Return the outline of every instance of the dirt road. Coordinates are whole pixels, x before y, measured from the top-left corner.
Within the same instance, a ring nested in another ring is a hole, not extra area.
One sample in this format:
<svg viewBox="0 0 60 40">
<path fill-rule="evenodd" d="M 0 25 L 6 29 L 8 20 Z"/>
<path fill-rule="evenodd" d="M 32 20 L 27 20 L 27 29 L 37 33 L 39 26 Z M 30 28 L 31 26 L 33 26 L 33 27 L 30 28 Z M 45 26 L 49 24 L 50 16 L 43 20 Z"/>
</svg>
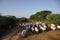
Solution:
<svg viewBox="0 0 60 40">
<path fill-rule="evenodd" d="M 11 33 L 7 35 L 2 37 L 2 40 L 17 40 L 18 36 L 19 38 L 20 33 L 20 29 L 17 29 L 15 30 Z"/>
</svg>

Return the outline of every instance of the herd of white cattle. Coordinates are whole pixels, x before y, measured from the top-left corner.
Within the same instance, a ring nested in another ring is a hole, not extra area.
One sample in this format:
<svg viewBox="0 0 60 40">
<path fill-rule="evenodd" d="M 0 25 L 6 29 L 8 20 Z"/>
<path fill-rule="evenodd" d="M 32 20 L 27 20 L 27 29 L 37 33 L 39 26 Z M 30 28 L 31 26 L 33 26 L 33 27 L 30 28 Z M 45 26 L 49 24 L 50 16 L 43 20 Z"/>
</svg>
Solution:
<svg viewBox="0 0 60 40">
<path fill-rule="evenodd" d="M 53 30 L 53 31 L 58 29 L 59 31 L 60 29 L 60 25 L 50 24 L 50 26 L 47 25 L 47 24 L 40 22 L 36 22 L 38 23 L 23 23 L 19 25 L 22 27 L 23 27 L 23 29 L 21 33 L 21 34 L 24 38 L 28 33 L 30 30 L 30 32 L 34 32 L 38 33 L 46 31 Z"/>
</svg>

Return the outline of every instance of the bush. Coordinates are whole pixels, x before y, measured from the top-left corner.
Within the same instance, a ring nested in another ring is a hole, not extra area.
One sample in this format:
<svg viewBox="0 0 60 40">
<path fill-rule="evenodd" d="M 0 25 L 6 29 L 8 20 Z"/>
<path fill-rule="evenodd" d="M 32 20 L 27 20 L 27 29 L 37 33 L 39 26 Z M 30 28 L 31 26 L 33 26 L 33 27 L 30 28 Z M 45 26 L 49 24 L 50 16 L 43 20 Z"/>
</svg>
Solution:
<svg viewBox="0 0 60 40">
<path fill-rule="evenodd" d="M 16 23 L 16 17 L 14 16 L 4 16 L 0 15 L 0 35 L 5 33 L 5 31 L 6 33 L 9 28 L 10 25 L 12 29 Z"/>
</svg>

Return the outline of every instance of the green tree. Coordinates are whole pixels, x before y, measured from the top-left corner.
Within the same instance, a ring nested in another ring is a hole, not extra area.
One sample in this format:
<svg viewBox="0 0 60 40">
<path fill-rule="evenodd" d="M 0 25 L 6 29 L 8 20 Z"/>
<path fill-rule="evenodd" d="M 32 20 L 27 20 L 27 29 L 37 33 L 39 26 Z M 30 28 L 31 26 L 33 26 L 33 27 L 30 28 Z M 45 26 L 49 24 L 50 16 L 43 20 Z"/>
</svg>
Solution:
<svg viewBox="0 0 60 40">
<path fill-rule="evenodd" d="M 46 19 L 47 15 L 49 15 L 53 12 L 46 10 L 42 10 L 44 11 L 36 12 L 36 14 L 30 16 L 30 19 L 34 20 L 41 21 Z"/>
<path fill-rule="evenodd" d="M 57 25 L 59 25 L 60 23 L 60 14 L 52 14 L 47 16 L 47 20 L 51 23 L 53 23 Z"/>
<path fill-rule="evenodd" d="M 17 18 L 17 21 L 22 22 L 27 22 L 29 20 L 27 18 L 23 17 L 19 18 Z"/>
</svg>

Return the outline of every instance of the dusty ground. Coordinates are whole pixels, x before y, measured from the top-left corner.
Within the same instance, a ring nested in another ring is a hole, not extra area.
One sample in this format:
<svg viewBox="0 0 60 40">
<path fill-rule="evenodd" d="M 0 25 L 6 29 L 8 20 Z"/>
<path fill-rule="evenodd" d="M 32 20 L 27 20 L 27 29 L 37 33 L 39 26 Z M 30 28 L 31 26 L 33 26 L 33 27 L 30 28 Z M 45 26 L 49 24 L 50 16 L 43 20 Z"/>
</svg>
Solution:
<svg viewBox="0 0 60 40">
<path fill-rule="evenodd" d="M 18 40 L 60 40 L 60 30 L 55 30 L 57 31 L 50 31 L 37 34 L 31 35 L 29 35 L 29 36 L 25 38 L 19 37 Z"/>
<path fill-rule="evenodd" d="M 26 37 L 25 38 L 21 37 L 20 33 L 21 33 L 19 29 L 18 32 L 12 33 L 6 37 L 3 37 L 2 40 L 60 40 L 60 30 L 51 31 L 39 33 L 40 34 L 31 34 L 33 33 L 30 34 Z M 13 35 L 12 36 L 12 34 L 13 34 Z M 10 35 L 11 35 L 11 36 L 10 37 Z"/>
</svg>

